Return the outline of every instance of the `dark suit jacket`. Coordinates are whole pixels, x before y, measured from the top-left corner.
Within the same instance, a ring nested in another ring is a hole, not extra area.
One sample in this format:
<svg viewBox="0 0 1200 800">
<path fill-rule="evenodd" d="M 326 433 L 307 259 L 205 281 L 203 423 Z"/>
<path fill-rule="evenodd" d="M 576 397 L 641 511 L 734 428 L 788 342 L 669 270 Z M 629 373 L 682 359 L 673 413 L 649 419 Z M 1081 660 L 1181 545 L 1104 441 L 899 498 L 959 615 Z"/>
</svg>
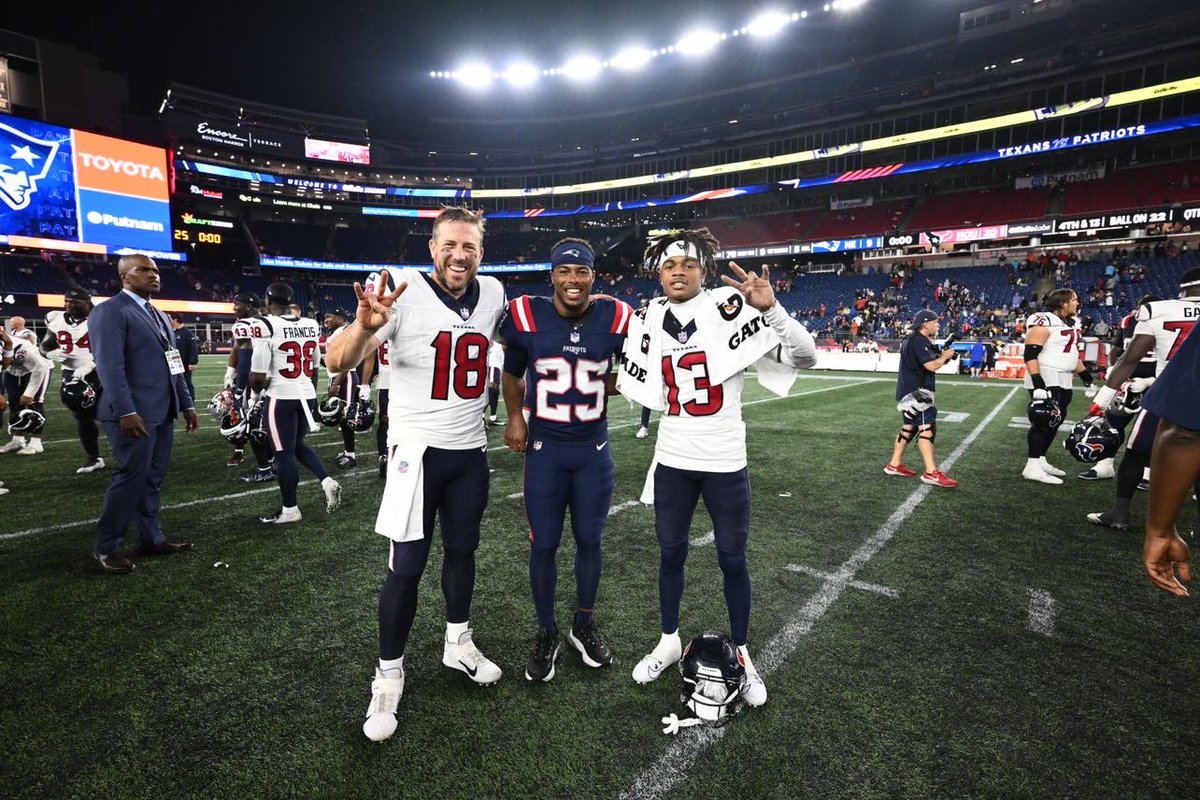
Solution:
<svg viewBox="0 0 1200 800">
<path fill-rule="evenodd" d="M 156 331 L 154 322 L 133 297 L 123 291 L 96 306 L 89 316 L 88 324 L 93 354 L 103 389 L 96 416 L 101 420 L 116 420 L 134 413 L 139 414 L 147 424 L 158 424 L 175 418 L 181 411 L 195 408 L 183 374 L 171 376 L 164 354 L 163 338 L 171 346 L 175 346 L 175 338 L 168 319 L 162 312 L 155 310 L 162 323 L 162 331 Z"/>
<path fill-rule="evenodd" d="M 194 365 L 198 364 L 199 352 L 199 343 L 194 333 L 188 327 L 182 327 L 174 331 L 181 358 L 184 365 Z"/>
</svg>

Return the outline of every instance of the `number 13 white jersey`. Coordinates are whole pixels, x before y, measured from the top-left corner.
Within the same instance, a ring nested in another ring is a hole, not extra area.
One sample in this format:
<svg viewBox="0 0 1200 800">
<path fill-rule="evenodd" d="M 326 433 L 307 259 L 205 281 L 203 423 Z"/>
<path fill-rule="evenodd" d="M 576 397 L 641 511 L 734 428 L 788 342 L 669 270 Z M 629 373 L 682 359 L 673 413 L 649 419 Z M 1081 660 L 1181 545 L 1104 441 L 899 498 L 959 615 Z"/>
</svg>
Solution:
<svg viewBox="0 0 1200 800">
<path fill-rule="evenodd" d="M 488 352 L 506 306 L 504 288 L 494 277 L 479 275 L 462 300 L 474 300 L 473 310 L 434 287 L 431 275 L 413 268 L 390 272 L 393 284 L 408 283 L 406 291 L 396 300 L 390 321 L 376 333 L 377 344 L 387 343 L 390 366 L 388 415 L 389 419 L 389 446 L 412 440 L 439 448 L 457 450 L 487 445 L 482 412 L 486 405 Z"/>
</svg>

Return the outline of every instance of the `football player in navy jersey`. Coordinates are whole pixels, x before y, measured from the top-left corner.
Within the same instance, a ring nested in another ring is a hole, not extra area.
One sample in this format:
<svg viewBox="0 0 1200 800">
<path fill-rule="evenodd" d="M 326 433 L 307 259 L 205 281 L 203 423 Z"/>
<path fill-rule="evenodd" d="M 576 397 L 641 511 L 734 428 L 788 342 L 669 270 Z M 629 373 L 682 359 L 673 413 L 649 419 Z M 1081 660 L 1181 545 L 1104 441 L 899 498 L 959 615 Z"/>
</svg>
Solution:
<svg viewBox="0 0 1200 800">
<path fill-rule="evenodd" d="M 1176 532 L 1175 521 L 1189 491 L 1200 490 L 1200 402 L 1200 337 L 1192 327 L 1143 399 L 1143 408 L 1161 418 L 1152 450 L 1151 469 L 1154 479 L 1151 483 L 1143 553 L 1143 562 L 1152 581 L 1162 589 L 1178 596 L 1186 596 L 1188 592 L 1179 580 L 1190 581 L 1190 552 L 1188 546 Z M 1178 564 L 1179 578 L 1174 575 Z"/>
<path fill-rule="evenodd" d="M 531 544 L 529 573 L 539 631 L 525 673 L 529 681 L 551 681 L 561 642 L 553 608 L 557 579 L 556 556 L 569 508 L 575 542 L 576 605 L 568 640 L 589 667 L 610 665 L 612 654 L 592 617 L 601 573 L 601 538 L 614 487 L 614 467 L 608 443 L 606 408 L 613 358 L 623 345 L 632 309 L 621 300 L 591 298 L 595 255 L 589 242 L 569 237 L 555 244 L 551 254 L 553 298 L 522 296 L 511 301 L 498 336 L 506 345 L 502 382 L 508 416 L 506 443 L 514 452 L 525 452 L 524 495 Z M 530 416 L 527 426 L 522 407 L 527 396 Z"/>
</svg>

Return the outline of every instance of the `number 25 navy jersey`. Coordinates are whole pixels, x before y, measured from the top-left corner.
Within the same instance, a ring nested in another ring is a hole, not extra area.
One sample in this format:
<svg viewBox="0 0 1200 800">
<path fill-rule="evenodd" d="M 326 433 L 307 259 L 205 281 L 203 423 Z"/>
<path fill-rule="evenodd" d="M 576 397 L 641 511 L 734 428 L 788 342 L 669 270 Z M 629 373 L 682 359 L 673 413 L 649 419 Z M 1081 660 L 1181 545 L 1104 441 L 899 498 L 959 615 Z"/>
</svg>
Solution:
<svg viewBox="0 0 1200 800">
<path fill-rule="evenodd" d="M 499 335 L 507 346 L 504 369 L 508 374 L 525 377 L 530 438 L 567 443 L 592 443 L 607 440 L 606 404 L 606 386 L 614 355 L 621 349 L 632 313 L 630 306 L 620 300 L 596 299 L 580 318 L 565 318 L 557 314 L 551 298 L 523 296 L 510 301 Z"/>
</svg>

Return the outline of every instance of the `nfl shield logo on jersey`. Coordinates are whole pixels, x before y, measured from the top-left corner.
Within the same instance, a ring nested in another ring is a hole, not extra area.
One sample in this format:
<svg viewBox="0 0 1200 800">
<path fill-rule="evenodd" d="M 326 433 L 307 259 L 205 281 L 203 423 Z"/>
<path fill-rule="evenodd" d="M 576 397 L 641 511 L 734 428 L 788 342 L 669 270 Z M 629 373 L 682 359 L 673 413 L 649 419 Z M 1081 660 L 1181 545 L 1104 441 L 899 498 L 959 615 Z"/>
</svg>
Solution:
<svg viewBox="0 0 1200 800">
<path fill-rule="evenodd" d="M 569 335 L 570 341 L 573 343 L 579 343 L 581 336 L 578 331 L 571 331 Z"/>
<path fill-rule="evenodd" d="M 681 343 L 687 343 L 689 336 L 689 332 L 685 331 L 679 331 L 677 334 L 678 341 Z"/>
<path fill-rule="evenodd" d="M 400 461 L 397 468 L 400 473 L 407 473 L 408 469 L 409 469 L 409 465 L 407 461 Z"/>
<path fill-rule="evenodd" d="M 460 313 L 463 319 L 466 320 L 470 317 L 470 312 L 466 307 L 460 308 Z"/>
<path fill-rule="evenodd" d="M 542 449 L 542 441 L 538 440 L 533 442 L 533 448 L 534 450 L 538 450 Z"/>
</svg>

